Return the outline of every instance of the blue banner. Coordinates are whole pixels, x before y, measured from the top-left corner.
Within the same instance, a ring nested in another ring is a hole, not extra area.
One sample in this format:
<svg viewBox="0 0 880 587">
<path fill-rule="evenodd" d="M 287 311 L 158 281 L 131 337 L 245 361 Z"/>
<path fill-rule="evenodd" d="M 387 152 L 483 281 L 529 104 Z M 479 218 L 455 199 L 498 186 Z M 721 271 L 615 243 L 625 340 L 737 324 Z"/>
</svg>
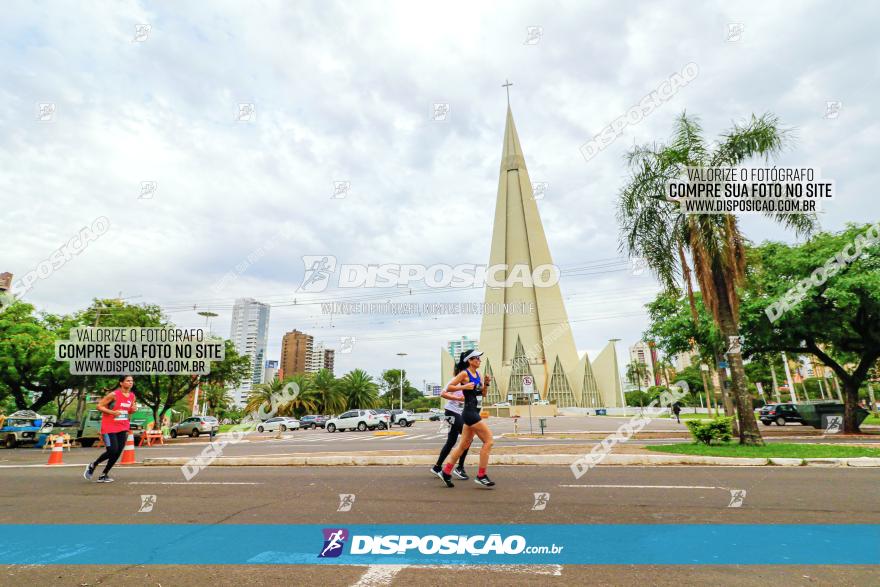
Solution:
<svg viewBox="0 0 880 587">
<path fill-rule="evenodd" d="M 758 565 L 798 564 L 827 565 L 880 564 L 880 525 L 757 525 L 753 524 L 559 525 L 281 525 L 227 524 L 214 525 L 152 524 L 35 525 L 0 525 L 0 564 L 36 565 L 59 564 L 91 565 L 172 564 L 199 565 L 238 564 L 616 564 L 687 565 L 718 564 Z"/>
</svg>

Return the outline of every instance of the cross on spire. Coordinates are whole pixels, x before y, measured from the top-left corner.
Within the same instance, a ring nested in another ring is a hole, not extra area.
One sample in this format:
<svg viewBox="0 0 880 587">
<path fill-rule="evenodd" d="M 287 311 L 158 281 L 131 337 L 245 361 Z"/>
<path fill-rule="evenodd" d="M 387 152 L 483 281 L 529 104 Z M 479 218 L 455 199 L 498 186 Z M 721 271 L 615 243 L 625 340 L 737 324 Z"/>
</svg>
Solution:
<svg viewBox="0 0 880 587">
<path fill-rule="evenodd" d="M 501 86 L 506 89 L 507 93 L 507 102 L 508 106 L 510 105 L 509 98 L 509 87 L 513 85 L 509 80 L 505 79 L 506 83 Z"/>
</svg>

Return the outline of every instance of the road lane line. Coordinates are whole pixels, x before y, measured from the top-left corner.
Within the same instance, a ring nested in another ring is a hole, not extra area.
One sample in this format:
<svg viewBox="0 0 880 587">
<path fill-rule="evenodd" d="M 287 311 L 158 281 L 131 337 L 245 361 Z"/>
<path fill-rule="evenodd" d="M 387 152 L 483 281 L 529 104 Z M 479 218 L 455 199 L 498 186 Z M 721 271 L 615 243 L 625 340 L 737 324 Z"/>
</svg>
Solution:
<svg viewBox="0 0 880 587">
<path fill-rule="evenodd" d="M 398 573 L 409 565 L 369 565 L 365 572 L 356 583 L 352 584 L 352 587 L 376 587 L 384 585 L 390 585 Z"/>
<path fill-rule="evenodd" d="M 604 484 L 560 484 L 559 487 L 574 488 L 623 488 L 658 489 L 726 489 L 726 488 L 714 486 L 687 486 L 665 485 L 626 485 Z"/>
<path fill-rule="evenodd" d="M 257 485 L 264 484 L 261 482 L 193 482 L 189 481 L 179 482 L 155 482 L 146 481 L 142 482 L 128 482 L 129 485 Z"/>
</svg>

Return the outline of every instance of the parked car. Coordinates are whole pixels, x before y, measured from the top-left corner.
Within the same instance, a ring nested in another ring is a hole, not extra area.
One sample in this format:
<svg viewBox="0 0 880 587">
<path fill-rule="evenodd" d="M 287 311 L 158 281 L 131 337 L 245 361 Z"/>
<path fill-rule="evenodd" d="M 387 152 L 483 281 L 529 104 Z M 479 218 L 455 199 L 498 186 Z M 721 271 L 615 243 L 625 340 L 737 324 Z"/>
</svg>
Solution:
<svg viewBox="0 0 880 587">
<path fill-rule="evenodd" d="M 381 421 L 378 427 L 380 430 L 384 430 L 390 428 L 391 424 L 391 411 L 387 409 L 376 409 L 371 411 L 378 415 Z"/>
<path fill-rule="evenodd" d="M 319 427 L 324 428 L 327 421 L 329 417 L 322 415 L 306 415 L 301 417 L 299 421 L 302 428 L 305 429 L 312 428 L 310 429 L 315 429 Z"/>
<path fill-rule="evenodd" d="M 398 409 L 391 410 L 391 425 L 396 424 L 402 427 L 410 427 L 416 419 L 414 415 L 411 411 Z"/>
<path fill-rule="evenodd" d="M 778 425 L 782 426 L 789 422 L 793 422 L 807 425 L 793 404 L 769 404 L 762 407 L 759 414 L 759 418 L 763 424 L 768 426 L 775 422 Z"/>
<path fill-rule="evenodd" d="M 362 431 L 369 429 L 374 430 L 384 425 L 384 420 L 379 414 L 372 410 L 350 410 L 340 415 L 330 418 L 326 423 L 325 427 L 328 432 L 332 433 L 336 431 L 351 430 L 355 429 Z"/>
<path fill-rule="evenodd" d="M 302 426 L 300 421 L 290 417 L 273 417 L 263 422 L 257 426 L 257 431 L 261 433 L 264 432 L 269 432 L 293 430 L 299 429 Z"/>
<path fill-rule="evenodd" d="M 550 401 L 548 400 L 538 400 L 534 402 L 534 405 L 550 405 Z"/>
<path fill-rule="evenodd" d="M 512 403 L 508 402 L 500 402 L 498 403 L 494 403 L 493 406 L 498 407 L 510 407 Z"/>
<path fill-rule="evenodd" d="M 96 409 L 89 409 L 83 414 L 83 418 L 79 425 L 79 428 L 76 434 L 77 441 L 84 447 L 91 447 L 97 442 L 100 436 L 100 432 L 102 416 L 102 412 Z M 140 439 L 147 422 L 153 422 L 151 408 L 140 408 L 130 415 L 130 429 L 136 445 L 140 443 Z"/>
<path fill-rule="evenodd" d="M 209 416 L 193 416 L 171 427 L 170 432 L 172 438 L 182 435 L 188 435 L 195 438 L 202 434 L 215 435 L 219 430 L 219 422 L 215 417 Z"/>
</svg>

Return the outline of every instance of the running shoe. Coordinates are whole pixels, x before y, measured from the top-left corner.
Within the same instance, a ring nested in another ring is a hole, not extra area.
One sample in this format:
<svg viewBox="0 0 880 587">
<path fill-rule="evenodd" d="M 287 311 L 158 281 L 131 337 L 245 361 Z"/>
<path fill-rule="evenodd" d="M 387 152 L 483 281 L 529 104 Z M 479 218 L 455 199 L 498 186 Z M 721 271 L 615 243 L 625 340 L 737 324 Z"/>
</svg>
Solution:
<svg viewBox="0 0 880 587">
<path fill-rule="evenodd" d="M 89 464 L 88 464 L 83 474 L 83 476 L 87 481 L 91 481 L 92 479 L 95 468 L 91 463 Z"/>
<path fill-rule="evenodd" d="M 436 476 L 442 480 L 443 478 L 442 474 L 442 470 L 439 466 L 438 468 L 436 465 L 431 468 L 431 473 Z"/>
<path fill-rule="evenodd" d="M 454 468 L 453 473 L 457 479 L 464 480 L 468 480 L 470 476 L 468 476 L 462 466 Z"/>
<path fill-rule="evenodd" d="M 114 479 L 110 477 L 106 474 L 101 474 L 97 480 L 97 482 L 102 483 L 111 483 L 115 481 Z"/>
<path fill-rule="evenodd" d="M 486 475 L 476 477 L 475 480 L 476 483 L 487 487 L 495 486 L 495 483 L 489 479 L 487 475 Z"/>
<path fill-rule="evenodd" d="M 442 471 L 441 472 L 441 479 L 445 482 L 446 486 L 451 488 L 454 487 L 454 483 L 452 481 L 452 476 Z"/>
</svg>

